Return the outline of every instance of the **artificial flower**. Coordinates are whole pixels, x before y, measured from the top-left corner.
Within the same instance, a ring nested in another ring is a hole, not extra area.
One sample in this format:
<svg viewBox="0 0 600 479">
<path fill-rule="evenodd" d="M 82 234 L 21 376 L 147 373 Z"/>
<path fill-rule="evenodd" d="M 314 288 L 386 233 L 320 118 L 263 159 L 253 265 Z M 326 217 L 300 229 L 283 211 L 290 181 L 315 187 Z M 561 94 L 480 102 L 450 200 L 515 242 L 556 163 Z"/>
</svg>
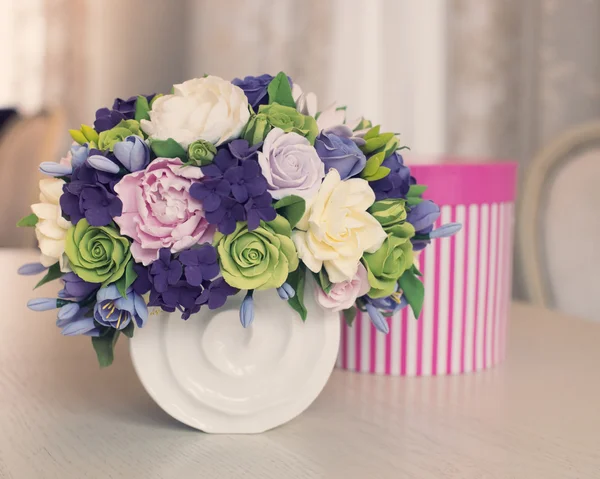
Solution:
<svg viewBox="0 0 600 479">
<path fill-rule="evenodd" d="M 367 160 L 364 154 L 352 139 L 352 131 L 346 127 L 342 126 L 332 130 L 323 130 L 315 140 L 315 148 L 325 167 L 326 172 L 334 167 L 339 173 L 341 178 L 344 179 L 358 175 L 365 167 Z"/>
<path fill-rule="evenodd" d="M 56 326 L 62 329 L 61 333 L 66 336 L 70 336 L 83 335 L 93 337 L 100 337 L 107 329 L 95 322 L 90 307 L 83 307 L 78 310 L 76 314 L 58 319 L 56 322 Z"/>
<path fill-rule="evenodd" d="M 203 176 L 200 169 L 185 167 L 179 159 L 157 158 L 145 170 L 132 173 L 123 177 L 119 183 L 115 186 L 115 190 L 123 202 L 123 214 L 114 219 L 123 234 L 132 239 L 131 252 L 137 262 L 147 265 L 158 258 L 158 251 L 162 248 L 168 248 L 175 253 L 199 243 L 212 241 L 213 229 L 206 220 L 202 203 L 190 196 L 190 187 L 194 181 Z"/>
<path fill-rule="evenodd" d="M 298 268 L 298 256 L 291 238 L 291 228 L 286 219 L 278 215 L 272 222 L 261 222 L 260 226 L 253 231 L 249 231 L 247 224 L 240 222 L 233 233 L 226 235 L 216 232 L 214 242 L 217 249 L 222 274 L 225 281 L 230 285 L 239 289 L 254 289 L 261 290 L 280 287 L 286 281 L 288 274 Z"/>
<path fill-rule="evenodd" d="M 70 222 L 63 218 L 60 203 L 60 199 L 65 181 L 58 178 L 41 179 L 39 183 L 40 190 L 39 203 L 31 205 L 32 212 L 38 217 L 38 221 L 35 226 L 35 232 L 41 254 L 40 255 L 40 262 L 43 266 L 48 267 L 59 261 L 62 271 L 68 271 L 68 267 L 64 259 L 65 240 L 68 229 L 72 226 Z"/>
<path fill-rule="evenodd" d="M 403 158 L 398 152 L 394 152 L 382 162 L 381 166 L 390 169 L 389 174 L 384 178 L 371 182 L 370 185 L 374 192 L 378 201 L 389 198 L 405 198 L 408 193 L 411 183 L 410 169 L 404 165 Z"/>
<path fill-rule="evenodd" d="M 317 303 L 324 308 L 334 312 L 339 312 L 351 308 L 354 304 L 357 298 L 364 295 L 369 291 L 370 287 L 365 267 L 360 263 L 354 277 L 350 280 L 340 282 L 331 284 L 331 289 L 327 293 L 318 285 L 315 290 Z"/>
<path fill-rule="evenodd" d="M 134 322 L 137 327 L 143 327 L 148 317 L 148 311 L 146 303 L 142 297 L 130 288 L 125 292 L 125 296 L 122 296 L 115 284 L 111 284 L 98 290 L 94 310 L 94 318 L 98 324 L 120 330 L 125 329 L 130 323 Z"/>
<path fill-rule="evenodd" d="M 259 113 L 251 116 L 242 133 L 242 138 L 247 141 L 251 145 L 261 144 L 273 127 L 272 126 L 267 115 L 263 113 Z"/>
<path fill-rule="evenodd" d="M 319 131 L 343 125 L 347 126 L 351 130 L 356 130 L 361 122 L 360 118 L 351 121 L 347 121 L 346 116 L 346 108 L 337 106 L 335 102 L 318 113 L 318 103 L 316 95 L 312 92 L 304 93 L 302 89 L 299 85 L 295 84 L 292 87 L 292 95 L 296 103 L 296 107 L 299 112 L 305 115 L 315 116 Z"/>
<path fill-rule="evenodd" d="M 306 198 L 312 197 L 318 190 L 325 175 L 325 168 L 315 149 L 307 139 L 293 132 L 285 133 L 279 128 L 273 128 L 266 137 L 262 149 L 258 154 L 258 160 L 262 173 L 268 184 L 267 188 L 273 198 L 279 199 L 289 195 L 294 195 Z"/>
<path fill-rule="evenodd" d="M 396 291 L 397 283 L 402 274 L 413 265 L 413 249 L 410 239 L 414 234 L 414 229 L 410 226 L 406 228 L 406 236 L 402 237 L 394 235 L 389 235 L 378 250 L 372 253 L 365 253 L 363 257 L 363 261 L 368 273 L 368 280 L 371 287 L 367 295 L 373 298 L 380 298 L 388 296 Z"/>
<path fill-rule="evenodd" d="M 315 119 L 311 116 L 307 116 L 300 113 L 294 108 L 275 103 L 267 105 L 261 105 L 258 112 L 258 116 L 263 115 L 263 117 L 272 128 L 280 128 L 285 132 L 293 132 L 298 134 L 307 138 L 311 145 L 314 144 L 315 139 L 318 134 L 318 128 Z"/>
<path fill-rule="evenodd" d="M 131 254 L 128 240 L 122 236 L 117 229 L 111 226 L 94 227 L 90 225 L 86 219 L 82 219 L 67 232 L 65 250 L 71 268 L 75 274 L 84 280 L 91 283 L 101 283 L 105 285 L 116 281 L 122 277 L 126 267 L 131 258 Z"/>
<path fill-rule="evenodd" d="M 142 128 L 151 139 L 164 140 L 172 138 L 186 148 L 193 142 L 200 139 L 219 145 L 229 140 L 239 137 L 250 116 L 247 99 L 242 89 L 225 80 L 215 76 L 205 76 L 207 77 L 190 80 L 173 86 L 173 94 L 163 96 L 155 100 L 149 113 L 150 120 L 141 120 Z"/>
<path fill-rule="evenodd" d="M 133 136 L 141 137 L 142 135 L 139 123 L 135 120 L 123 120 L 110 130 L 103 131 L 99 135 L 97 145 L 100 150 L 107 150 L 112 152 L 115 145 L 120 142 L 125 141 L 128 137 Z"/>
<path fill-rule="evenodd" d="M 74 273 L 69 271 L 60 278 L 63 283 L 63 288 L 58 294 L 60 298 L 67 299 L 65 298 L 73 299 L 78 301 L 86 299 L 97 291 L 99 287 L 99 283 L 92 283 L 85 281 Z"/>
<path fill-rule="evenodd" d="M 382 226 L 386 233 L 402 237 L 409 236 L 414 233 L 414 227 L 407 221 L 406 201 L 402 199 L 388 199 L 377 201 L 370 207 L 369 211 L 373 216 Z"/>
<path fill-rule="evenodd" d="M 125 100 L 119 98 L 115 99 L 113 103 L 112 109 L 106 108 L 102 108 L 97 110 L 95 115 L 96 119 L 94 123 L 94 128 L 98 133 L 111 129 L 124 120 L 130 120 L 135 118 L 136 103 L 138 98 L 137 96 L 133 96 Z M 149 103 L 155 95 L 143 95 Z"/>
<path fill-rule="evenodd" d="M 250 230 L 257 228 L 261 220 L 270 221 L 274 219 L 276 215 L 271 196 L 267 191 L 267 181 L 261 173 L 260 167 L 257 162 L 259 145 L 250 146 L 248 142 L 240 139 L 235 140 L 220 147 L 212 163 L 200 168 L 205 177 L 190 188 L 190 193 L 193 197 L 202 202 L 206 213 L 206 218 L 209 223 L 218 226 L 219 231 L 225 235 L 234 232 L 237 222 L 248 220 L 248 225 Z"/>
<path fill-rule="evenodd" d="M 127 171 L 133 172 L 145 169 L 150 162 L 150 149 L 144 140 L 138 136 L 132 135 L 125 138 L 125 140 L 115 143 L 113 147 L 114 156 Z"/>
<path fill-rule="evenodd" d="M 217 153 L 216 147 L 211 143 L 204 140 L 197 140 L 189 145 L 188 150 L 188 158 L 186 162 L 188 164 L 196 166 L 205 166 L 211 163 Z"/>
<path fill-rule="evenodd" d="M 376 252 L 386 238 L 386 234 L 381 226 L 366 210 L 375 202 L 375 195 L 366 181 L 358 178 L 342 181 L 338 171 L 334 168 L 328 172 L 320 189 L 310 205 L 308 205 L 304 217 L 296 226 L 293 237 L 299 256 L 309 269 L 317 274 L 324 266 L 332 283 L 351 280 L 356 275 L 360 259 L 364 252 Z"/>
<path fill-rule="evenodd" d="M 101 171 L 94 168 L 86 162 L 74 171 L 70 182 L 63 185 L 63 193 L 60 199 L 60 205 L 64 214 L 68 216 L 71 222 L 75 224 L 84 218 L 93 226 L 105 226 L 111 223 L 114 217 L 121 215 L 123 206 L 121 201 L 115 193 L 114 186 L 120 179 L 118 175 Z M 98 150 L 91 150 L 94 155 Z"/>
<path fill-rule="evenodd" d="M 415 251 L 423 250 L 431 241 L 429 238 L 423 239 L 423 236 L 428 236 L 432 231 L 435 223 L 440 215 L 440 207 L 431 200 L 424 200 L 411 208 L 407 215 L 407 220 L 414 228 L 416 237 L 411 240 Z"/>
<path fill-rule="evenodd" d="M 247 76 L 242 79 L 236 77 L 232 82 L 233 84 L 241 88 L 244 92 L 248 100 L 249 105 L 256 111 L 260 105 L 267 104 L 269 101 L 267 89 L 274 77 L 268 74 L 264 74 L 257 77 L 253 76 Z M 288 76 L 288 82 L 292 83 L 291 79 Z"/>
</svg>

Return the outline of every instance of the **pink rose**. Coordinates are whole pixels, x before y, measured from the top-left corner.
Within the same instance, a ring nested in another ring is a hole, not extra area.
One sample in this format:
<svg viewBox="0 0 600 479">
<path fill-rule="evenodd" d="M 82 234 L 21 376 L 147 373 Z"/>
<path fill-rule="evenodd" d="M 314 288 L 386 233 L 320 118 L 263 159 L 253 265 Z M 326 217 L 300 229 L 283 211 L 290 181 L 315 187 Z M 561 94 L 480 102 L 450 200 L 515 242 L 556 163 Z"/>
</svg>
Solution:
<svg viewBox="0 0 600 479">
<path fill-rule="evenodd" d="M 133 239 L 131 251 L 135 260 L 147 265 L 157 259 L 159 248 L 170 248 L 172 252 L 177 252 L 199 243 L 212 241 L 214 230 L 205 219 L 202 203 L 190 196 L 189 189 L 194 180 L 203 176 L 199 167 L 184 166 L 180 159 L 158 158 L 145 169 L 124 176 L 114 188 L 123 205 L 123 214 L 115 219 L 123 234 Z"/>
<path fill-rule="evenodd" d="M 316 289 L 316 300 L 322 307 L 333 312 L 338 312 L 350 308 L 355 302 L 357 298 L 366 294 L 370 288 L 368 281 L 367 272 L 363 265 L 359 264 L 356 275 L 350 280 L 345 281 L 333 284 L 329 294 L 326 294 L 318 285 Z"/>
</svg>

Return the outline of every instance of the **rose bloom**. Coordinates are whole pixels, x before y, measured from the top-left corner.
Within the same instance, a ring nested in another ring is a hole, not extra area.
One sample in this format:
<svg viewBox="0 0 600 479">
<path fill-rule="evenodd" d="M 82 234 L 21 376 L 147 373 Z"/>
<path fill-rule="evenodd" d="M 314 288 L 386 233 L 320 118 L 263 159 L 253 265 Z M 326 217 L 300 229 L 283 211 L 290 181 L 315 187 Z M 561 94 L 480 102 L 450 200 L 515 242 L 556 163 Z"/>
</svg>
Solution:
<svg viewBox="0 0 600 479">
<path fill-rule="evenodd" d="M 273 198 L 278 199 L 291 195 L 295 195 L 305 198 L 312 197 L 318 190 L 325 175 L 324 165 L 314 148 L 307 139 L 296 133 L 285 133 L 279 128 L 275 128 L 268 133 L 265 139 L 262 150 L 258 155 L 258 160 L 263 175 L 266 179 L 268 184 L 268 190 Z"/>
<path fill-rule="evenodd" d="M 342 181 L 337 170 L 331 169 L 325 178 L 317 194 L 307 207 L 306 212 L 293 233 L 293 239 L 300 258 L 310 270 L 316 273 L 324 266 L 331 282 L 335 283 L 350 280 L 356 275 L 360 259 L 365 251 L 372 253 L 378 250 L 387 236 L 381 225 L 367 210 L 375 200 L 375 195 L 367 181 L 357 178 Z"/>
<path fill-rule="evenodd" d="M 195 244 L 213 241 L 214 227 L 210 226 L 205 218 L 202 203 L 190 196 L 189 189 L 194 179 L 199 179 L 202 175 L 200 168 L 184 167 L 180 159 L 156 158 L 147 169 L 124 176 L 114 189 L 123 204 L 123 214 L 114 219 L 123 234 L 132 238 L 131 252 L 137 262 L 147 265 L 158 258 L 158 253 L 161 248 L 168 248 L 174 253 L 190 247 Z"/>
<path fill-rule="evenodd" d="M 324 308 L 334 312 L 339 312 L 351 308 L 354 304 L 357 298 L 366 294 L 370 288 L 367 272 L 363 265 L 359 264 L 356 275 L 350 280 L 337 283 L 333 283 L 331 288 L 328 294 L 318 285 L 315 290 L 317 303 Z"/>
<path fill-rule="evenodd" d="M 232 139 L 239 137 L 250 116 L 247 98 L 242 89 L 216 76 L 207 77 L 190 80 L 174 86 L 174 94 L 161 96 L 155 100 L 149 113 L 150 120 L 141 120 L 141 126 L 151 139 L 165 140 L 172 138 L 186 148 L 193 142 L 200 139 L 218 145 Z"/>
</svg>

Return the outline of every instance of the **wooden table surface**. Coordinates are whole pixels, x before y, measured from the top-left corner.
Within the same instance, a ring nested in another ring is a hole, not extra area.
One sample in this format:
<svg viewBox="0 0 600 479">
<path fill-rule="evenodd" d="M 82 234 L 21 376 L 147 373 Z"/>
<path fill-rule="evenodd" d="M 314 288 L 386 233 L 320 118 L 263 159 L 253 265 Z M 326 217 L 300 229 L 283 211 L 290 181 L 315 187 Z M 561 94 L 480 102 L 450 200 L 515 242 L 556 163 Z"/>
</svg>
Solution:
<svg viewBox="0 0 600 479">
<path fill-rule="evenodd" d="M 0 299 L 2 306 L 0 345 L 0 477 L 16 479 L 87 478 L 275 478 L 279 479 L 312 478 L 461 478 L 530 478 L 535 479 L 600 478 L 600 325 L 518 304 L 512 308 L 507 362 L 494 370 L 465 376 L 426 378 L 390 378 L 335 371 L 321 396 L 303 415 L 278 429 L 256 436 L 215 436 L 201 433 L 177 423 L 151 401 L 135 376 L 124 341 L 119 346 L 114 366 L 100 372 L 88 337 L 64 338 L 55 326 L 55 312 L 33 313 L 24 306 L 30 296 L 51 296 L 57 285 L 48 285 L 33 293 L 29 290 L 37 279 L 15 275 L 19 264 L 35 260 L 34 252 L 0 251 Z"/>
</svg>

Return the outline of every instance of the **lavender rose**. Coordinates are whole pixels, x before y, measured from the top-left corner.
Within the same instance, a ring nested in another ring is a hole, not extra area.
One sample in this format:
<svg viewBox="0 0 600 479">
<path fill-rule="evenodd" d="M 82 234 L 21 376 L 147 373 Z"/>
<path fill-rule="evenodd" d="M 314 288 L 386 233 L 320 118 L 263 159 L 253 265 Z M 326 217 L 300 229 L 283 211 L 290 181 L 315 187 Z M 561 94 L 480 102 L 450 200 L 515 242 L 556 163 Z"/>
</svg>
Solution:
<svg viewBox="0 0 600 479">
<path fill-rule="evenodd" d="M 173 252 L 178 252 L 200 243 L 212 241 L 214 229 L 206 220 L 202 203 L 191 196 L 188 191 L 194 180 L 204 176 L 199 168 L 191 167 L 184 167 L 180 159 L 157 158 L 144 170 L 126 175 L 114 188 L 123 203 L 123 214 L 114 220 L 119 225 L 121 233 L 132 238 L 131 252 L 137 262 L 147 265 L 157 259 L 161 248 L 168 248 Z"/>
<path fill-rule="evenodd" d="M 322 131 L 315 141 L 315 148 L 319 156 L 325 165 L 326 172 L 332 168 L 336 169 L 339 173 L 342 180 L 358 175 L 365 167 L 367 161 L 364 154 L 352 139 L 352 131 L 347 127 L 342 125 L 331 129 Z"/>
<path fill-rule="evenodd" d="M 250 105 L 256 112 L 259 106 L 268 104 L 269 99 L 267 90 L 269 83 L 273 80 L 273 76 L 268 74 L 264 74 L 259 76 L 247 76 L 242 79 L 236 77 L 231 83 L 241 88 L 244 92 Z M 291 79 L 288 76 L 288 80 L 291 86 L 292 82 Z"/>
<path fill-rule="evenodd" d="M 325 168 L 315 149 L 306 138 L 294 132 L 286 133 L 281 128 L 275 128 L 266 135 L 262 151 L 258 153 L 258 160 L 263 175 L 266 179 L 268 184 L 267 189 L 273 198 L 279 199 L 293 194 L 305 198 L 309 198 L 317 192 L 325 175 Z"/>
</svg>

